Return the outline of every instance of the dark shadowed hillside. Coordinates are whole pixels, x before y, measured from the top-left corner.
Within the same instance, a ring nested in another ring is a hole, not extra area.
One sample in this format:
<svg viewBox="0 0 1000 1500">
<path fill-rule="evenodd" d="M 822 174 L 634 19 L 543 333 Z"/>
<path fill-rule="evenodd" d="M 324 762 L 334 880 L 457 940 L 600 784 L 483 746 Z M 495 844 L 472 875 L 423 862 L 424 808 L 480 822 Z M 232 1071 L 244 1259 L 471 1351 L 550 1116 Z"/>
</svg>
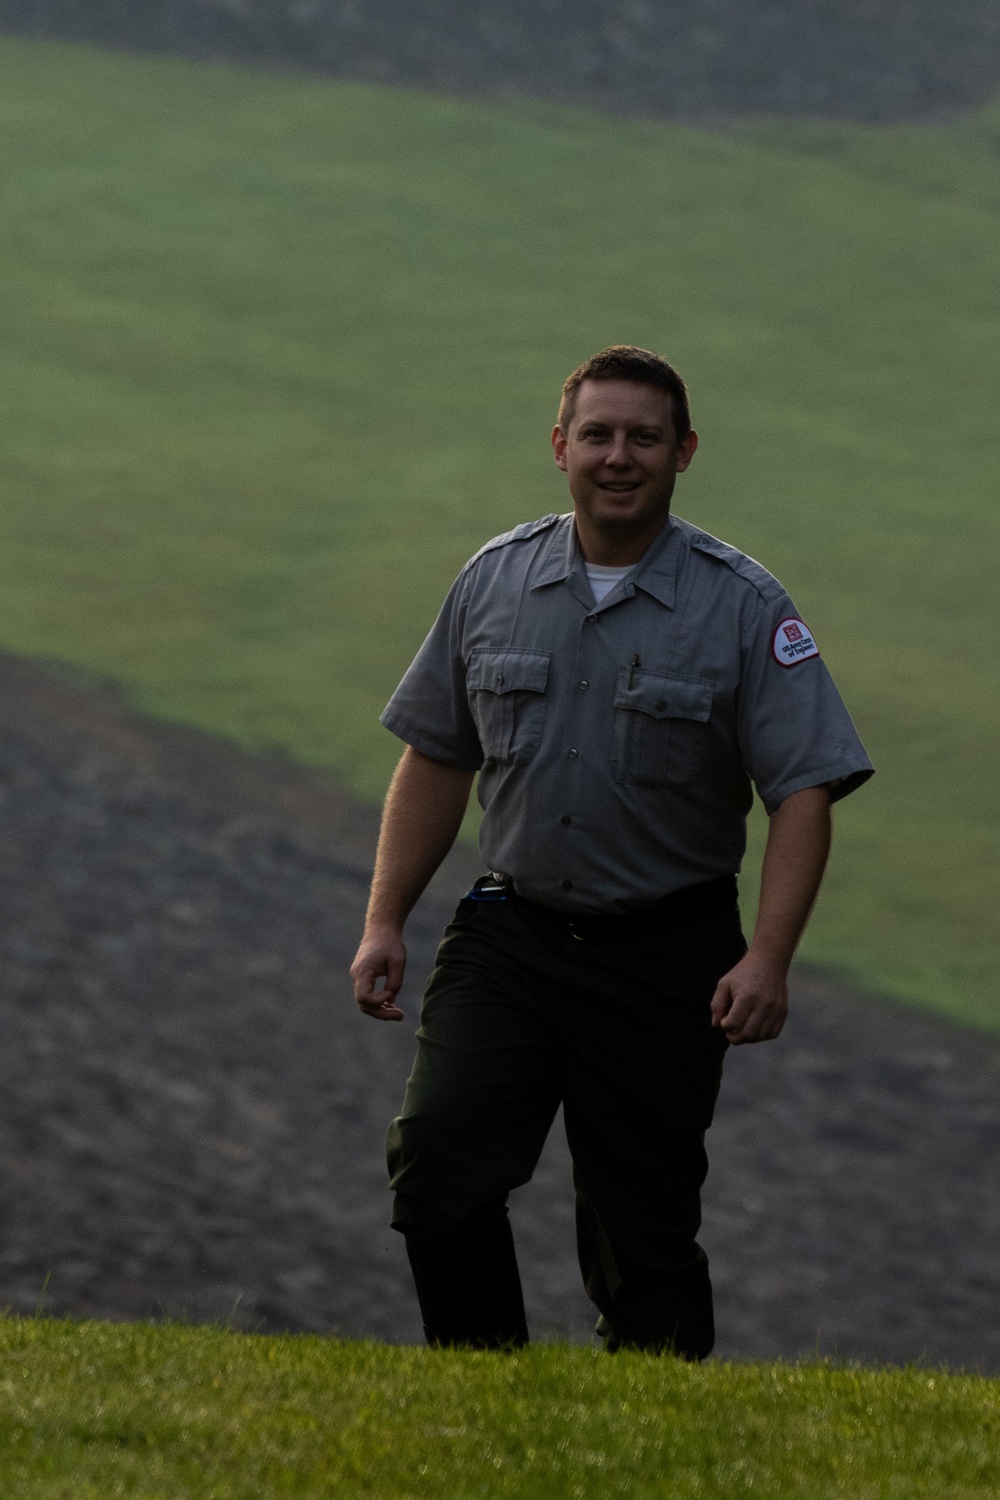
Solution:
<svg viewBox="0 0 1000 1500">
<path fill-rule="evenodd" d="M 389 1231 L 383 1141 L 411 1059 L 417 997 L 450 901 L 481 868 L 471 850 L 456 850 L 412 921 L 405 1025 L 386 1028 L 360 1017 L 345 974 L 361 924 L 377 818 L 320 772 L 243 752 L 221 740 L 139 718 L 110 690 L 0 654 L 0 1263 L 0 1306 L 119 1318 L 167 1314 L 252 1328 L 334 1330 L 395 1340 L 418 1339 L 419 1324 L 400 1239 Z M 817 1350 L 870 1361 L 928 1359 L 1000 1372 L 998 1048 L 995 1040 L 849 991 L 827 978 L 799 972 L 790 1026 L 777 1044 L 731 1053 L 715 1128 L 704 1231 L 718 1293 L 720 1353 L 727 1357 L 796 1356 Z M 574 1261 L 570 1172 L 562 1131 L 555 1130 L 533 1184 L 517 1193 L 514 1215 L 533 1330 L 586 1338 L 593 1323 Z"/>
<path fill-rule="evenodd" d="M 318 69 L 332 75 L 431 87 L 448 91 L 529 95 L 635 114 L 707 119 L 755 114 L 825 116 L 877 121 L 943 117 L 982 104 L 1000 85 L 1000 10 L 993 0 L 740 0 L 440 0 L 0 0 L 0 26 L 25 34 L 90 40 L 110 45 Z"/>
</svg>

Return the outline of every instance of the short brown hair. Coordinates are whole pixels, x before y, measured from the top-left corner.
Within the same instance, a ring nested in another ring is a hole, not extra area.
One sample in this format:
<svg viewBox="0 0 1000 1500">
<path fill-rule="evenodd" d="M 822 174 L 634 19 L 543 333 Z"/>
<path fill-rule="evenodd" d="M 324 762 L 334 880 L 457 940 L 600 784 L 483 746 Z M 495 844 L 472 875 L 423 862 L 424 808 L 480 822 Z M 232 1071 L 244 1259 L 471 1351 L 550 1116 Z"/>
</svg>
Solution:
<svg viewBox="0 0 1000 1500">
<path fill-rule="evenodd" d="M 677 371 L 661 356 L 636 346 L 616 345 L 604 349 L 581 364 L 565 381 L 559 411 L 559 425 L 565 433 L 573 416 L 578 391 L 585 381 L 621 380 L 662 390 L 671 395 L 675 437 L 680 442 L 691 430 L 690 406 L 686 385 Z"/>
</svg>

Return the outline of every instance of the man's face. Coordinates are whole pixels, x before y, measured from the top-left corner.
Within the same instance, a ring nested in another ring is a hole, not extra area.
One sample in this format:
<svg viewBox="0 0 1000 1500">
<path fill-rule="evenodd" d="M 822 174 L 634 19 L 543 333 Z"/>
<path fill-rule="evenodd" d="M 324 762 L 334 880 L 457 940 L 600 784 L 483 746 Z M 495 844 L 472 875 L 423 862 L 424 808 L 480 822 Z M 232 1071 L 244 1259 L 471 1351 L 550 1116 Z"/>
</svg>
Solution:
<svg viewBox="0 0 1000 1500">
<path fill-rule="evenodd" d="M 676 476 L 688 467 L 698 443 L 693 431 L 679 443 L 675 437 L 671 395 L 658 389 L 621 380 L 585 381 L 579 390 L 568 433 L 557 426 L 551 436 L 556 463 L 567 475 L 579 523 L 610 539 L 655 534 L 667 519 Z"/>
</svg>

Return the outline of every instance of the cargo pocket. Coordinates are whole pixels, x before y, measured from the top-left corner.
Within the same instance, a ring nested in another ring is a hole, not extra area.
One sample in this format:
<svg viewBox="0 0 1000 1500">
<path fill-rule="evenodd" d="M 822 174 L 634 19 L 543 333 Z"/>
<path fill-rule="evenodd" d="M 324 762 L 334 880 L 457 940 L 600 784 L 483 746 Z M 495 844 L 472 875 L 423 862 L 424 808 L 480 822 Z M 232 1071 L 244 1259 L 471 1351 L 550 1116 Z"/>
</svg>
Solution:
<svg viewBox="0 0 1000 1500">
<path fill-rule="evenodd" d="M 617 781 L 646 786 L 685 785 L 695 775 L 701 762 L 713 698 L 711 683 L 657 675 L 637 668 L 621 668 L 614 698 L 615 716 L 615 756 L 617 763 Z"/>
<path fill-rule="evenodd" d="M 514 651 L 492 652 L 476 650 L 472 653 L 467 670 L 468 697 L 486 760 L 526 763 L 532 759 L 540 745 L 544 724 L 550 653 Z"/>
</svg>

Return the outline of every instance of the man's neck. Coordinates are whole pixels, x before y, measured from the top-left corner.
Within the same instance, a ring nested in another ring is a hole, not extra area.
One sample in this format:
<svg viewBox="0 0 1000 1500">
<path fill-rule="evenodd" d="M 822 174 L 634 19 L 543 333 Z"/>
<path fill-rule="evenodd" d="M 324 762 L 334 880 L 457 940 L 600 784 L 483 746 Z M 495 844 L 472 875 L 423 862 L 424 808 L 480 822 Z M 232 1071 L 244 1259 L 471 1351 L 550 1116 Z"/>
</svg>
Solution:
<svg viewBox="0 0 1000 1500">
<path fill-rule="evenodd" d="M 600 566 L 617 567 L 631 566 L 638 563 L 669 522 L 669 516 L 657 521 L 655 525 L 635 534 L 607 533 L 592 526 L 577 515 L 575 521 L 577 539 L 584 561 Z"/>
</svg>

